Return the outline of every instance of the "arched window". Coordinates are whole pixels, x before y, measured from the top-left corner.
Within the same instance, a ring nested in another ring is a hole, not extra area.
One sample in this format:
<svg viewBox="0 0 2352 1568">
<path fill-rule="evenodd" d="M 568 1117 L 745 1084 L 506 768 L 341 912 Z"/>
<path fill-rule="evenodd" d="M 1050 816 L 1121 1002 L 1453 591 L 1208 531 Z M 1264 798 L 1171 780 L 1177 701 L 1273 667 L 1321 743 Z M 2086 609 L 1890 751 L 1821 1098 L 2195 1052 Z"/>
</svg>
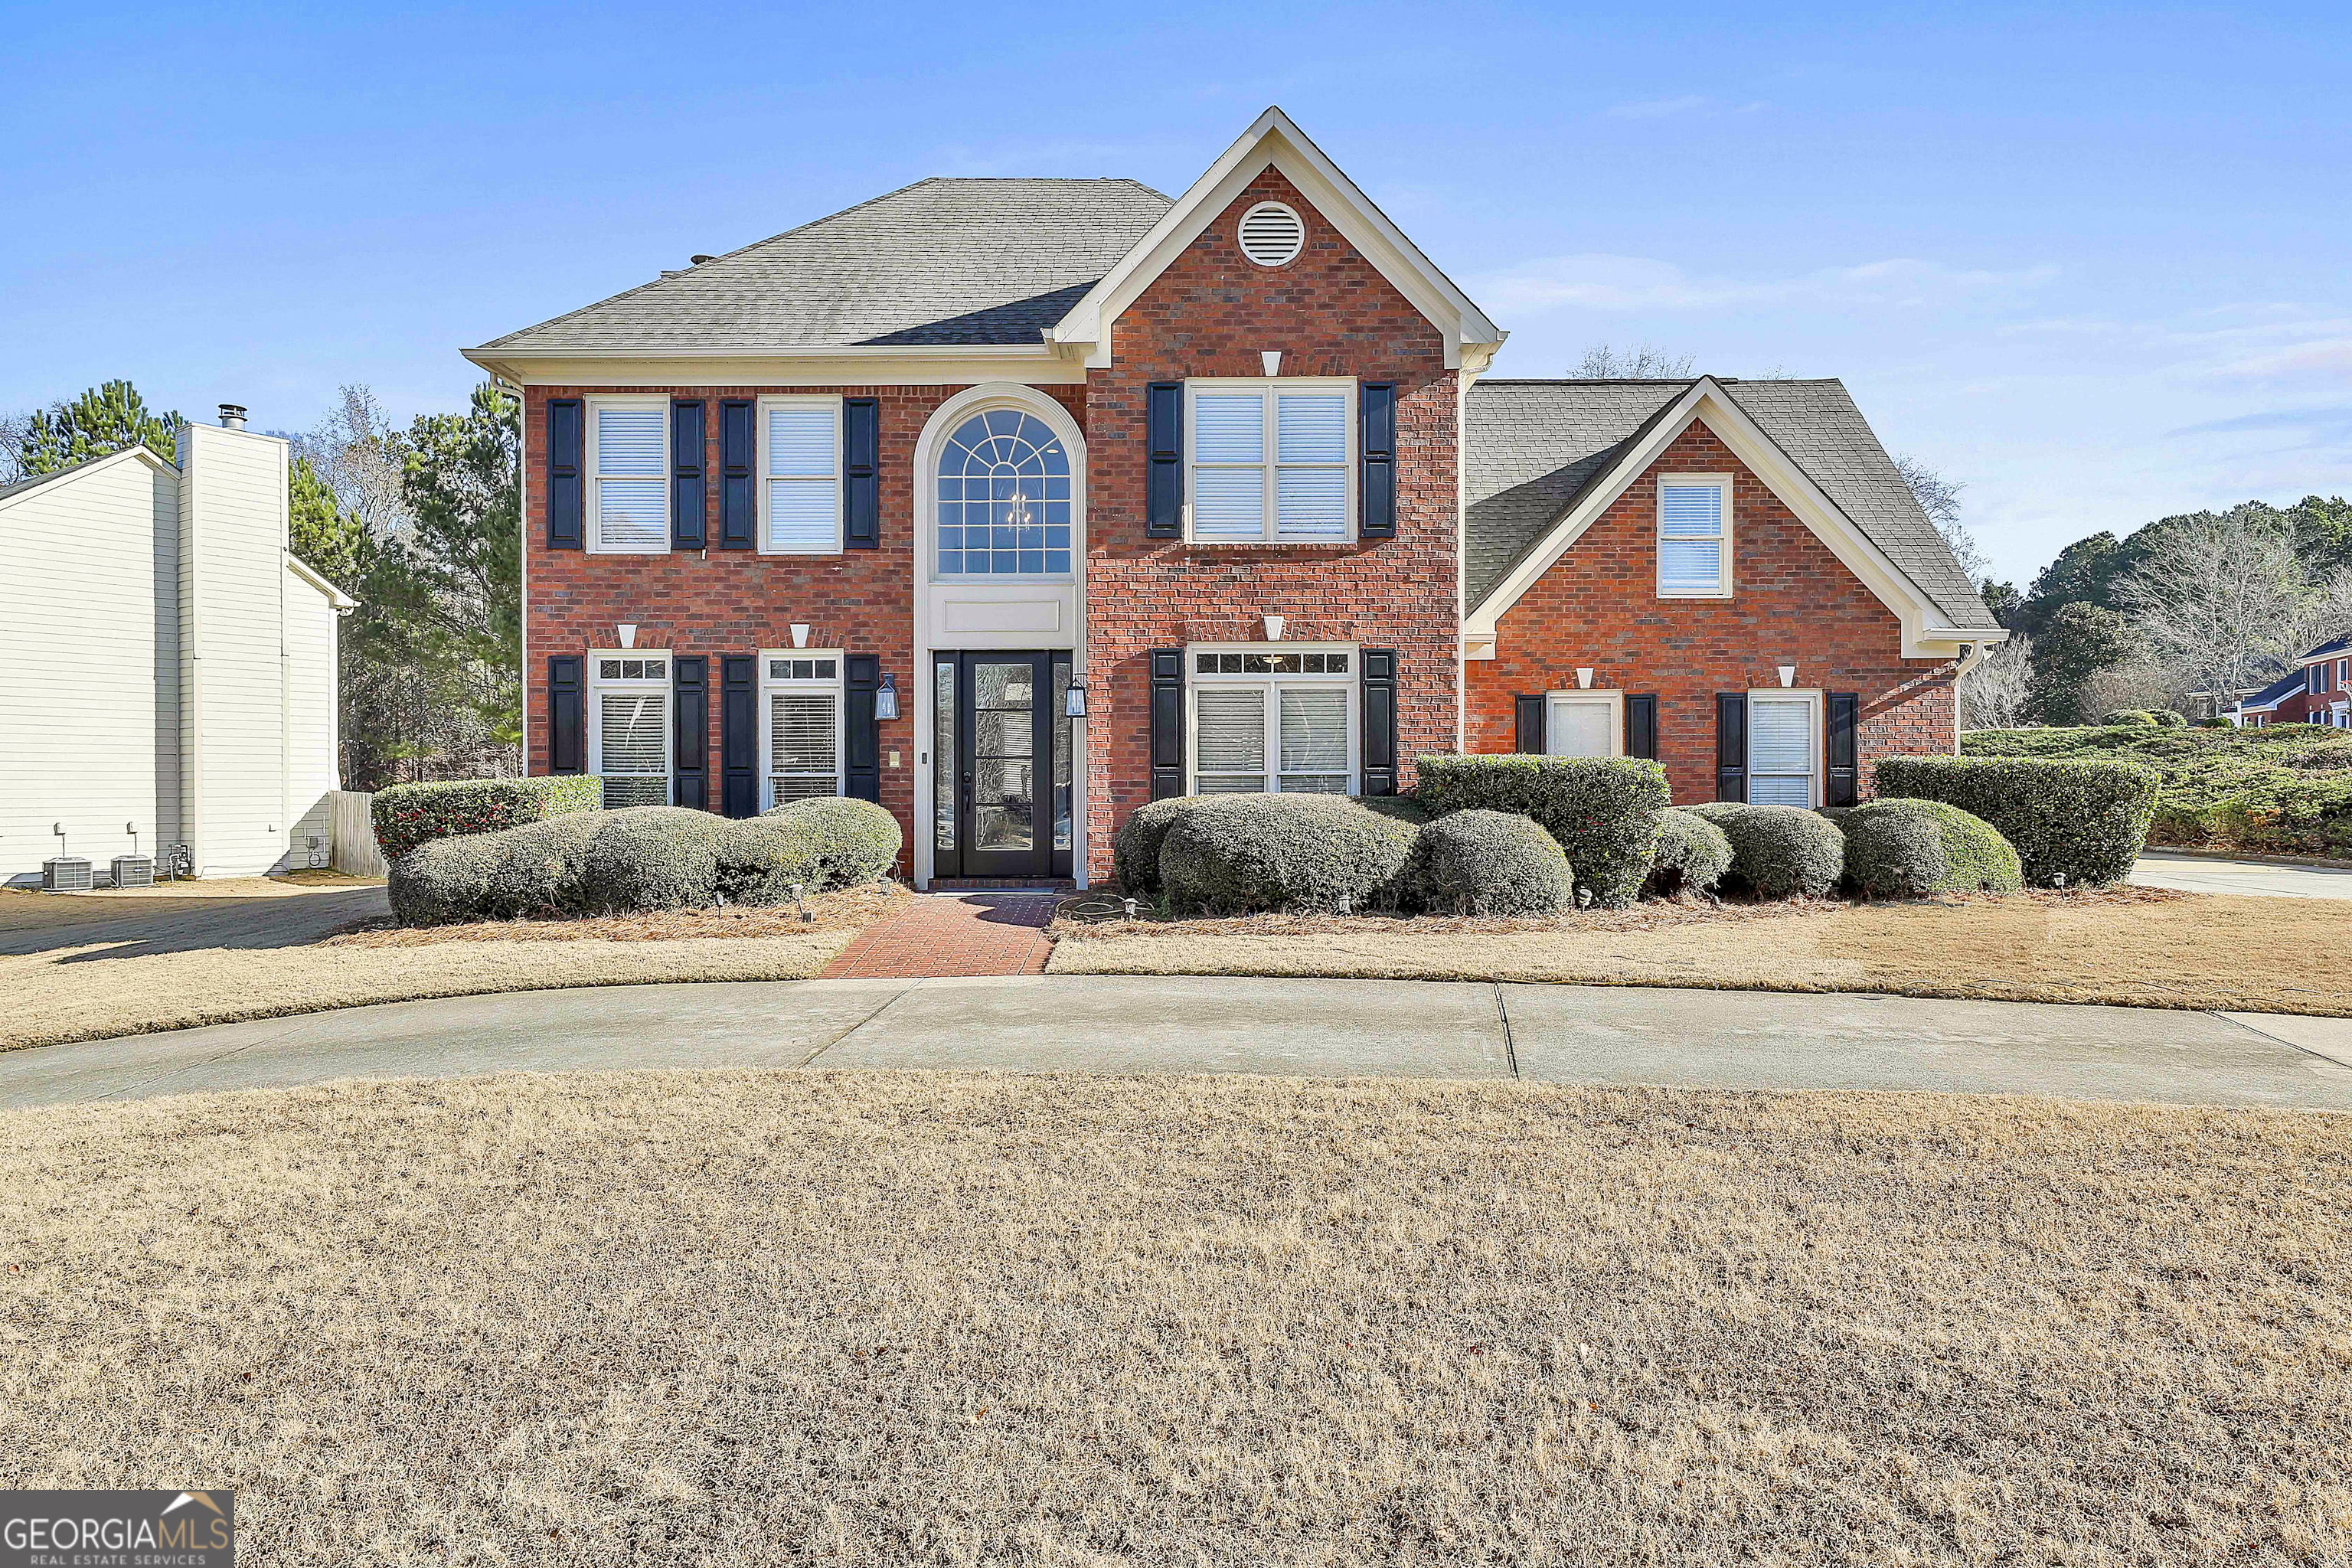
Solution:
<svg viewBox="0 0 2352 1568">
<path fill-rule="evenodd" d="M 937 569 L 941 575 L 1069 574 L 1072 570 L 1072 487 L 1070 460 L 1062 442 L 1039 417 L 1017 408 L 1002 407 L 978 412 L 961 424 L 944 445 L 937 469 Z"/>
</svg>

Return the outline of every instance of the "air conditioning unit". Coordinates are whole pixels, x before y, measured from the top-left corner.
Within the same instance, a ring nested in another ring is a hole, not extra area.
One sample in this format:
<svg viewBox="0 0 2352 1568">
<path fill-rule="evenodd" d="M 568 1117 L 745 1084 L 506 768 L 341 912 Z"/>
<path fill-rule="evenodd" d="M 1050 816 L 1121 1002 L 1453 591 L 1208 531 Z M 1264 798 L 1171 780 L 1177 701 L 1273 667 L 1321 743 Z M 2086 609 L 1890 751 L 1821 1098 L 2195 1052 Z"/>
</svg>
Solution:
<svg viewBox="0 0 2352 1568">
<path fill-rule="evenodd" d="M 154 884 L 154 859 L 142 854 L 114 857 L 112 863 L 113 884 L 116 889 L 152 888 Z"/>
<path fill-rule="evenodd" d="M 42 889 L 52 892 L 90 891 L 94 887 L 91 864 L 86 858 L 61 856 L 44 860 Z"/>
</svg>

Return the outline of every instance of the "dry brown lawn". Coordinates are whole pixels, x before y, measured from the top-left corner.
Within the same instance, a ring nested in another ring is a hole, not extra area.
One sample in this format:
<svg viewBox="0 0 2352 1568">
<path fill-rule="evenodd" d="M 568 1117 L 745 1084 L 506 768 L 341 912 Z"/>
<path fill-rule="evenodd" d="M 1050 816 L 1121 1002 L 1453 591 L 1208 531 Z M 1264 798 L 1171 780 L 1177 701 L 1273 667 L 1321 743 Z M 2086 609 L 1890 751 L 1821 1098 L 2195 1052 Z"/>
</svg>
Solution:
<svg viewBox="0 0 2352 1568">
<path fill-rule="evenodd" d="M 901 909 L 912 896 L 903 884 L 885 881 L 813 896 L 806 900 L 806 921 L 796 905 L 732 906 L 723 909 L 666 910 L 582 918 L 476 921 L 432 927 L 400 928 L 387 917 L 361 923 L 326 939 L 324 945 L 334 948 L 394 948 L 488 942 L 640 942 L 789 937 L 856 931 Z"/>
<path fill-rule="evenodd" d="M 372 1083 L 0 1115 L 0 1486 L 234 1485 L 247 1563 L 2341 1563 L 2352 1558 L 2352 1118 L 1917 1096 L 1783 1096 L 1507 1085 L 936 1075 L 672 1073 Z"/>
<path fill-rule="evenodd" d="M 1931 996 L 2352 1016 L 2352 984 L 2326 964 L 2279 960 L 2282 954 L 2352 952 L 2352 901 L 2176 893 L 2135 888 L 1871 904 L 1821 902 L 1704 907 L 1651 902 L 1623 912 L 1591 911 L 1544 921 L 1256 917 L 1249 921 L 1059 924 L 1048 973 L 1313 975 L 1564 982 L 1798 991 L 1860 991 Z"/>
</svg>

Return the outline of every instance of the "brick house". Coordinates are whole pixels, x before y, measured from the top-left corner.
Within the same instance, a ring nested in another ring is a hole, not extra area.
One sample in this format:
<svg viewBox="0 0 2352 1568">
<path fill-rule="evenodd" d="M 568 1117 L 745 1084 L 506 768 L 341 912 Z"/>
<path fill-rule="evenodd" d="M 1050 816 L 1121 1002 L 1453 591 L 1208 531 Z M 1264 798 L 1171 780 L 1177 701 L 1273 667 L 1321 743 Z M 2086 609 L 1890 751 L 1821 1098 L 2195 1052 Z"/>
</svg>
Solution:
<svg viewBox="0 0 2352 1568">
<path fill-rule="evenodd" d="M 2306 723 L 2352 730 L 2352 637 L 2336 638 L 2311 648 L 2297 658 L 2294 667 L 2267 687 L 2235 704 L 2227 715 L 2238 728 L 2253 728 L 2289 723 Z"/>
<path fill-rule="evenodd" d="M 1149 798 L 1210 790 L 1399 791 L 1420 752 L 1517 749 L 1661 758 L 1680 797 L 1837 802 L 1864 788 L 1872 758 L 1956 744 L 1955 669 L 2002 636 L 1837 382 L 1482 380 L 1505 335 L 1279 110 L 1269 110 L 1178 200 L 1122 180 L 930 179 L 467 352 L 523 394 L 526 756 L 530 773 L 602 773 L 611 805 L 668 801 L 741 816 L 811 793 L 877 799 L 906 824 L 915 879 L 1107 878 L 1115 826 Z"/>
</svg>

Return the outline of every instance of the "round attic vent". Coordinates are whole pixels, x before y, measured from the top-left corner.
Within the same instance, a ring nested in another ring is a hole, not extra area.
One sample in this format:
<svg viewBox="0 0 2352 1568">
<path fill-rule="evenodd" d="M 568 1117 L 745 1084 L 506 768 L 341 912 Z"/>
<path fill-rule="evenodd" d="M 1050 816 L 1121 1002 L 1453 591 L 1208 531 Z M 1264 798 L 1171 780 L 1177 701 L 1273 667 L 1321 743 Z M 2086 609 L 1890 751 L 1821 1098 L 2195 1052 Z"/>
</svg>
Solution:
<svg viewBox="0 0 2352 1568">
<path fill-rule="evenodd" d="M 1296 210 L 1281 203 L 1266 202 L 1253 206 L 1242 217 L 1238 231 L 1239 245 L 1246 258 L 1258 266 L 1269 268 L 1281 267 L 1297 257 L 1304 247 L 1304 223 Z"/>
</svg>

